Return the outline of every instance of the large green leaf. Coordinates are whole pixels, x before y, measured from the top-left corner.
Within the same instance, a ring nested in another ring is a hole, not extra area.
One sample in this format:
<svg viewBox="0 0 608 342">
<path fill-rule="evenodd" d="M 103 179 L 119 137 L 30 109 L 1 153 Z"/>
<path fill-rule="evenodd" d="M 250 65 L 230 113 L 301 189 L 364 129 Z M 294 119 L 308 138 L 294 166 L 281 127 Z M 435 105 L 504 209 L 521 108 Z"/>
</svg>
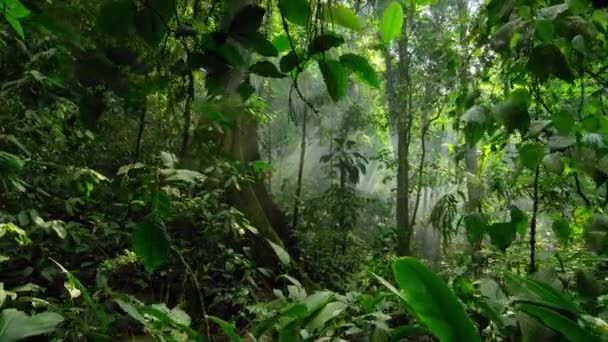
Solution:
<svg viewBox="0 0 608 342">
<path fill-rule="evenodd" d="M 278 50 L 278 52 L 282 53 L 290 49 L 290 45 L 288 36 L 284 34 L 274 38 L 272 41 L 273 46 Z"/>
<path fill-rule="evenodd" d="M 290 51 L 290 52 L 283 56 L 280 60 L 279 65 L 281 72 L 287 73 L 290 72 L 298 66 L 299 61 L 298 56 L 294 51 Z"/>
<path fill-rule="evenodd" d="M 529 225 L 528 215 L 519 208 L 514 205 L 510 207 L 511 224 L 516 226 L 516 231 L 521 237 L 525 236 Z"/>
<path fill-rule="evenodd" d="M 344 43 L 344 39 L 342 36 L 329 32 L 331 33 L 326 33 L 322 35 L 316 36 L 312 41 L 309 47 L 308 51 L 310 55 L 312 55 L 325 52 L 332 48 L 337 47 Z"/>
<path fill-rule="evenodd" d="M 442 342 L 470 341 L 469 342 L 482 341 L 472 321 L 468 318 L 462 305 L 442 280 L 417 259 L 407 257 L 399 259 L 393 263 L 392 267 L 395 279 L 399 286 L 403 291 L 403 297 L 419 321 L 424 325 Z"/>
<path fill-rule="evenodd" d="M 517 303 L 516 308 L 537 319 L 547 326 L 557 331 L 567 338 L 569 341 L 576 342 L 587 342 L 600 341 L 599 337 L 582 328 L 575 322 L 557 312 L 542 306 L 526 303 Z"/>
<path fill-rule="evenodd" d="M 404 16 L 403 9 L 400 3 L 394 0 L 390 5 L 386 7 L 383 16 L 380 29 L 383 42 L 386 44 L 400 36 L 404 21 Z"/>
<path fill-rule="evenodd" d="M 235 38 L 245 47 L 253 50 L 257 53 L 263 56 L 268 57 L 276 57 L 279 53 L 275 46 L 269 41 L 259 32 L 252 32 L 254 33 L 242 34 L 236 35 Z"/>
<path fill-rule="evenodd" d="M 326 304 L 307 324 L 306 327 L 307 329 L 312 331 L 317 330 L 321 328 L 329 321 L 333 319 L 339 315 L 343 311 L 348 307 L 344 302 L 335 301 Z"/>
<path fill-rule="evenodd" d="M 279 259 L 284 265 L 288 265 L 290 263 L 291 259 L 289 255 L 285 249 L 281 246 L 267 239 L 268 242 L 275 253 Z"/>
<path fill-rule="evenodd" d="M 318 63 L 325 83 L 329 94 L 332 99 L 336 102 L 342 99 L 346 96 L 348 88 L 348 78 L 345 70 L 341 63 L 337 61 L 333 60 L 320 60 Z"/>
<path fill-rule="evenodd" d="M 62 316 L 53 312 L 45 312 L 29 316 L 24 312 L 14 309 L 4 309 L 0 314 L 0 341 L 5 342 L 14 342 L 28 337 L 51 333 L 54 332 L 57 325 L 64 321 Z"/>
<path fill-rule="evenodd" d="M 282 15 L 289 21 L 297 25 L 306 26 L 308 23 L 310 15 L 310 8 L 309 4 L 307 0 L 280 0 L 279 2 Z"/>
<path fill-rule="evenodd" d="M 518 129 L 523 135 L 527 132 L 531 124 L 531 120 L 528 112 L 529 102 L 530 102 L 529 95 L 526 91 L 521 89 L 515 91 L 508 96 L 506 100 L 496 105 L 492 109 L 492 113 L 496 120 L 503 125 L 504 125 L 508 132 L 512 132 Z"/>
<path fill-rule="evenodd" d="M 527 66 L 527 70 L 535 76 L 542 82 L 546 81 L 551 76 L 557 77 L 567 82 L 571 82 L 574 80 L 574 76 L 565 57 L 559 48 L 553 44 L 545 44 L 533 48 Z"/>
<path fill-rule="evenodd" d="M 265 77 L 276 78 L 282 78 L 286 76 L 281 73 L 273 63 L 268 61 L 260 61 L 251 66 L 250 71 L 255 74 Z"/>
<path fill-rule="evenodd" d="M 506 276 L 511 292 L 518 298 L 538 303 L 544 306 L 551 307 L 564 312 L 574 315 L 578 314 L 579 310 L 577 306 L 572 300 L 550 285 L 535 279 L 522 277 L 514 274 L 507 274 Z"/>
<path fill-rule="evenodd" d="M 493 245 L 503 252 L 508 248 L 515 239 L 517 230 L 515 225 L 509 222 L 507 223 L 495 223 L 491 225 L 488 229 L 492 245 Z"/>
<path fill-rule="evenodd" d="M 165 261 L 169 254 L 170 248 L 170 243 L 164 222 L 156 215 L 152 214 L 145 219 L 142 223 L 138 224 L 133 236 L 134 248 L 135 253 L 140 257 L 146 269 L 151 272 L 157 267 Z"/>
<path fill-rule="evenodd" d="M 537 166 L 541 164 L 544 156 L 544 148 L 541 144 L 535 143 L 528 143 L 524 145 L 519 149 L 519 159 L 523 166 L 531 170 L 535 170 Z"/>
<path fill-rule="evenodd" d="M 360 31 L 361 27 L 360 19 L 355 12 L 351 9 L 342 5 L 338 4 L 334 7 L 326 6 L 324 13 L 325 17 L 325 21 L 331 23 L 350 29 L 354 31 Z"/>
<path fill-rule="evenodd" d="M 575 122 L 574 118 L 572 114 L 565 111 L 556 111 L 552 116 L 551 120 L 552 120 L 553 125 L 560 135 L 569 135 L 575 127 Z"/>
<path fill-rule="evenodd" d="M 340 62 L 347 68 L 354 72 L 357 77 L 371 87 L 378 88 L 380 84 L 377 73 L 373 67 L 369 63 L 367 59 L 361 56 L 351 53 L 340 55 Z"/>
<path fill-rule="evenodd" d="M 247 5 L 240 9 L 234 16 L 230 25 L 229 29 L 229 33 L 234 36 L 238 36 L 250 34 L 256 32 L 261 25 L 264 17 L 265 11 L 264 9 L 256 5 Z"/>
</svg>

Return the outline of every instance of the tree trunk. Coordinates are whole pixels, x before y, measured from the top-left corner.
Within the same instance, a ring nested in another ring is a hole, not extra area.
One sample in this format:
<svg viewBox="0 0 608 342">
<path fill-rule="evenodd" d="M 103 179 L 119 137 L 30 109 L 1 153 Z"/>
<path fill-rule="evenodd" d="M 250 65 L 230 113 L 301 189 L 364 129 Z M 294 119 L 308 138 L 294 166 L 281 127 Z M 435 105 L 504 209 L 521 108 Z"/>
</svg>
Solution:
<svg viewBox="0 0 608 342">
<path fill-rule="evenodd" d="M 305 161 L 306 149 L 307 121 L 308 107 L 305 106 L 303 109 L 302 122 L 301 142 L 300 147 L 300 155 L 298 171 L 297 182 L 295 196 L 295 200 L 293 212 L 293 220 L 292 229 L 295 231 L 297 227 L 299 216 L 300 199 L 301 195 L 302 187 L 303 173 Z"/>
</svg>

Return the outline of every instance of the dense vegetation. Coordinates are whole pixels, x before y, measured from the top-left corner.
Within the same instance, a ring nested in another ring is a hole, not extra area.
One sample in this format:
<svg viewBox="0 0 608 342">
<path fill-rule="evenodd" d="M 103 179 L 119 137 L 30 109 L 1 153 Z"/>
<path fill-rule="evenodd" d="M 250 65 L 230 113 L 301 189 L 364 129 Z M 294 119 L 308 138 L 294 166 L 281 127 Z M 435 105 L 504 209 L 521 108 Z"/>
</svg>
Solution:
<svg viewBox="0 0 608 342">
<path fill-rule="evenodd" d="M 104 0 L 100 1 L 0 0 L 0 235 L 0 342 L 24 340 L 61 341 L 445 341 L 608 341 L 608 29 L 608 3 L 600 0 Z"/>
</svg>

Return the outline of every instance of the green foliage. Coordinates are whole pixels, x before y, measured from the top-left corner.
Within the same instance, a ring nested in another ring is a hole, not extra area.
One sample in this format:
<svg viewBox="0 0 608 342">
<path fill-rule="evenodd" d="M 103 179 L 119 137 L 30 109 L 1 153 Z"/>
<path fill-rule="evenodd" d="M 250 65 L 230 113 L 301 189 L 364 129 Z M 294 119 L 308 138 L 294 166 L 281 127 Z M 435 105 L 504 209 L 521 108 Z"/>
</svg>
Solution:
<svg viewBox="0 0 608 342">
<path fill-rule="evenodd" d="M 328 93 L 329 93 L 333 101 L 337 102 L 346 97 L 348 89 L 348 79 L 346 71 L 343 66 L 338 60 L 318 60 L 318 65 L 326 85 Z"/>
<path fill-rule="evenodd" d="M 404 15 L 402 6 L 398 1 L 393 1 L 385 8 L 381 23 L 380 30 L 383 42 L 387 44 L 397 38 L 401 35 L 402 27 L 404 23 Z"/>
<path fill-rule="evenodd" d="M 280 8 L 281 12 L 285 19 L 295 24 L 303 26 L 307 25 L 310 19 L 310 6 L 307 0 L 280 0 Z"/>
<path fill-rule="evenodd" d="M 170 241 L 167 233 L 165 224 L 161 218 L 154 214 L 152 214 L 145 219 L 142 223 L 138 225 L 133 235 L 134 250 L 141 259 L 147 270 L 151 272 L 166 260 L 170 250 Z"/>
<path fill-rule="evenodd" d="M 473 322 L 469 319 L 457 298 L 440 278 L 429 270 L 418 260 L 411 258 L 403 258 L 394 262 L 392 266 L 396 282 L 403 291 L 401 296 L 417 319 L 423 324 L 441 341 L 481 341 Z"/>
<path fill-rule="evenodd" d="M 332 7 L 326 6 L 324 9 L 324 17 L 327 22 L 344 27 L 357 32 L 361 31 L 361 23 L 359 18 L 355 12 L 351 9 L 340 4 L 336 4 L 336 5 Z"/>
<path fill-rule="evenodd" d="M 372 87 L 377 88 L 381 85 L 377 74 L 375 70 L 369 63 L 366 58 L 352 53 L 340 55 L 340 61 L 342 65 L 349 69 L 362 81 Z"/>
<path fill-rule="evenodd" d="M 535 143 L 528 143 L 521 146 L 519 150 L 519 157 L 522 165 L 530 170 L 535 170 L 537 166 L 541 164 L 545 155 L 544 152 L 544 148 L 541 144 Z"/>
<path fill-rule="evenodd" d="M 2 11 L 6 20 L 22 39 L 25 39 L 25 35 L 20 21 L 29 16 L 30 12 L 19 0 L 2 0 L 0 3 L 0 8 Z"/>
</svg>

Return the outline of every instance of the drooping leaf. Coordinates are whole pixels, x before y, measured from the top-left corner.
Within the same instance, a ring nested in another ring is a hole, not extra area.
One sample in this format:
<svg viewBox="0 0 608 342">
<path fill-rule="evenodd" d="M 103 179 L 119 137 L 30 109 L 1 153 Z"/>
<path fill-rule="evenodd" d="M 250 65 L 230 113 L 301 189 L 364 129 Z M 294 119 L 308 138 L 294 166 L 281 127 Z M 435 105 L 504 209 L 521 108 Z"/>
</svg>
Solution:
<svg viewBox="0 0 608 342">
<path fill-rule="evenodd" d="M 404 21 L 404 15 L 402 6 L 398 1 L 393 1 L 384 11 L 380 29 L 383 42 L 387 44 L 400 36 Z"/>
<path fill-rule="evenodd" d="M 510 209 L 510 217 L 511 219 L 510 224 L 515 225 L 516 231 L 521 237 L 525 237 L 529 224 L 528 215 L 524 212 L 517 206 L 513 205 Z"/>
<path fill-rule="evenodd" d="M 232 36 L 237 37 L 245 35 L 246 36 L 251 34 L 257 32 L 262 23 L 265 14 L 265 10 L 261 7 L 256 5 L 246 5 L 237 12 L 234 16 L 232 20 L 229 28 L 229 32 Z"/>
<path fill-rule="evenodd" d="M 354 72 L 357 77 L 370 86 L 376 88 L 380 87 L 379 80 L 377 74 L 375 70 L 369 63 L 367 59 L 361 56 L 351 53 L 340 55 L 340 62 L 347 68 Z"/>
<path fill-rule="evenodd" d="M 535 170 L 537 166 L 541 164 L 544 156 L 544 148 L 541 144 L 535 143 L 528 143 L 524 145 L 519 149 L 519 159 L 523 166 L 531 170 Z"/>
<path fill-rule="evenodd" d="M 208 319 L 218 325 L 224 334 L 228 337 L 229 337 L 231 342 L 240 342 L 243 340 L 241 336 L 238 335 L 236 327 L 234 323 L 228 322 L 220 318 L 213 316 L 207 316 Z"/>
<path fill-rule="evenodd" d="M 348 88 L 348 78 L 343 66 L 340 62 L 333 60 L 320 60 L 318 63 L 325 83 L 329 94 L 332 99 L 336 102 L 342 99 L 346 96 Z"/>
<path fill-rule="evenodd" d="M 553 125 L 556 129 L 560 135 L 564 135 L 565 136 L 570 134 L 575 126 L 575 122 L 574 118 L 572 114 L 565 111 L 557 111 L 552 115 L 552 119 Z"/>
<path fill-rule="evenodd" d="M 545 44 L 533 48 L 527 66 L 527 70 L 535 76 L 542 82 L 546 81 L 551 76 L 557 77 L 567 82 L 571 82 L 574 80 L 574 76 L 570 67 L 565 57 L 559 48 L 553 44 Z"/>
<path fill-rule="evenodd" d="M 260 32 L 254 32 L 249 34 L 242 34 L 235 37 L 241 44 L 247 48 L 251 49 L 262 56 L 267 57 L 274 57 L 278 56 L 279 52 L 272 43 L 265 38 Z"/>
<path fill-rule="evenodd" d="M 138 225 L 133 235 L 134 251 L 141 259 L 146 269 L 150 272 L 154 271 L 157 267 L 165 261 L 169 254 L 170 248 L 170 243 L 164 222 L 157 216 L 153 214 L 148 216 L 143 222 Z"/>
<path fill-rule="evenodd" d="M 492 245 L 493 245 L 503 252 L 508 248 L 515 239 L 517 230 L 515 225 L 509 222 L 510 223 L 495 223 L 491 225 L 488 229 Z"/>
<path fill-rule="evenodd" d="M 395 280 L 403 291 L 403 297 L 420 323 L 426 326 L 433 335 L 443 342 L 458 341 L 482 341 L 473 323 L 467 316 L 463 307 L 457 298 L 440 278 L 419 261 L 413 258 L 401 258 L 393 263 L 392 267 Z"/>
<path fill-rule="evenodd" d="M 517 298 L 529 301 L 537 302 L 547 307 L 551 307 L 569 314 L 575 315 L 579 313 L 579 310 L 577 306 L 572 300 L 555 288 L 548 284 L 539 280 L 524 277 L 513 274 L 507 274 L 506 277 L 510 290 Z"/>
<path fill-rule="evenodd" d="M 349 306 L 343 302 L 335 301 L 327 304 L 307 323 L 306 328 L 311 331 L 314 331 L 322 327 L 329 321 L 333 319 L 339 315 L 343 311 Z"/>
<path fill-rule="evenodd" d="M 52 333 L 60 323 L 64 321 L 63 317 L 57 313 L 51 312 L 45 312 L 29 316 L 23 312 L 12 308 L 10 309 L 5 309 L 0 312 L 0 341 L 7 342 L 15 342 L 29 337 Z"/>
<path fill-rule="evenodd" d="M 247 100 L 254 94 L 255 90 L 255 89 L 251 84 L 249 80 L 250 79 L 247 79 L 240 84 L 237 90 L 243 101 Z"/>
<path fill-rule="evenodd" d="M 312 55 L 325 52 L 332 48 L 337 47 L 344 43 L 344 38 L 341 36 L 334 33 L 327 33 L 322 35 L 316 36 L 311 43 L 308 50 L 309 54 Z"/>
<path fill-rule="evenodd" d="M 290 72 L 298 66 L 299 61 L 296 52 L 292 51 L 289 52 L 289 53 L 284 56 L 280 59 L 279 65 L 281 72 L 287 73 Z"/>
<path fill-rule="evenodd" d="M 268 242 L 275 253 L 279 259 L 284 265 L 288 265 L 290 263 L 291 259 L 289 255 L 285 249 L 281 246 L 267 239 Z"/>
<path fill-rule="evenodd" d="M 325 22 L 332 23 L 344 27 L 357 32 L 361 30 L 361 25 L 360 20 L 356 13 L 351 9 L 342 5 L 338 4 L 333 7 L 326 6 L 324 10 Z"/>
<path fill-rule="evenodd" d="M 268 61 L 260 61 L 251 66 L 250 71 L 255 74 L 265 77 L 276 78 L 282 78 L 286 76 L 281 73 L 273 63 Z"/>
<path fill-rule="evenodd" d="M 542 306 L 538 306 L 533 304 L 524 303 L 520 303 L 515 306 L 520 310 L 537 319 L 547 326 L 557 331 L 567 338 L 569 341 L 576 342 L 589 342 L 600 341 L 599 337 L 582 328 L 575 322 L 557 312 Z"/>
<path fill-rule="evenodd" d="M 307 0 L 280 0 L 280 8 L 281 12 L 285 19 L 297 25 L 303 26 L 307 26 L 310 16 L 310 8 L 309 4 Z"/>
</svg>

